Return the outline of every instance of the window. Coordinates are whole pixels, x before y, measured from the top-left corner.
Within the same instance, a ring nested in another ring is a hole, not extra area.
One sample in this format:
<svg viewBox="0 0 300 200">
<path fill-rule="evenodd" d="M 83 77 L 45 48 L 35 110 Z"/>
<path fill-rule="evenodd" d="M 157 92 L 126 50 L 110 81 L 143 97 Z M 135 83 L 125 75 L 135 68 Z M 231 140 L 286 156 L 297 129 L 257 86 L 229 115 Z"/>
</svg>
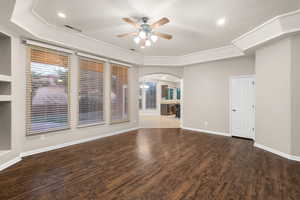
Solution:
<svg viewBox="0 0 300 200">
<path fill-rule="evenodd" d="M 142 110 L 143 108 L 143 82 L 140 82 L 139 86 L 140 84 L 139 93 L 139 109 Z"/>
<path fill-rule="evenodd" d="M 104 82 L 104 65 L 102 62 L 86 58 L 80 57 L 79 62 L 80 71 L 79 90 L 79 120 L 78 125 L 90 125 L 102 123 L 104 120 L 104 98 L 103 94 L 104 86 L 103 88 Z"/>
<path fill-rule="evenodd" d="M 30 69 L 28 70 L 27 95 L 27 103 L 28 107 L 27 114 L 27 133 L 28 135 L 53 131 L 66 129 L 70 128 L 69 123 L 69 72 L 70 66 L 69 55 L 65 53 L 42 48 L 32 47 L 30 49 Z"/>
<path fill-rule="evenodd" d="M 156 109 L 156 83 L 154 82 L 145 82 L 146 87 L 143 89 L 145 89 L 146 105 L 146 109 Z"/>
<path fill-rule="evenodd" d="M 112 122 L 118 122 L 127 121 L 129 120 L 128 113 L 128 67 L 123 66 L 115 64 L 112 64 L 111 75 L 111 118 Z"/>
<path fill-rule="evenodd" d="M 174 93 L 174 89 L 172 88 L 168 88 L 168 93 L 167 100 L 173 100 Z"/>
<path fill-rule="evenodd" d="M 180 100 L 181 98 L 181 92 L 180 88 L 176 88 L 177 100 Z"/>
</svg>

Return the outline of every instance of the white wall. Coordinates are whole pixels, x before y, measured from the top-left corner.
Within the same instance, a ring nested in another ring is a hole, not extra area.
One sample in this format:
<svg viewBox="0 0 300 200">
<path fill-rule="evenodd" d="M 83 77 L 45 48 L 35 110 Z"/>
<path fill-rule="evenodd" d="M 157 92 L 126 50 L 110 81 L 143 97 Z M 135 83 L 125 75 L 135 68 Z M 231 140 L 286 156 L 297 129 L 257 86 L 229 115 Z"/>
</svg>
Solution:
<svg viewBox="0 0 300 200">
<path fill-rule="evenodd" d="M 242 57 L 194 65 L 184 67 L 183 112 L 183 127 L 197 129 L 202 129 L 224 133 L 229 133 L 229 82 L 230 76 L 245 75 L 254 74 L 254 59 L 253 55 L 248 57 Z M 204 125 L 206 121 L 208 124 Z"/>
</svg>

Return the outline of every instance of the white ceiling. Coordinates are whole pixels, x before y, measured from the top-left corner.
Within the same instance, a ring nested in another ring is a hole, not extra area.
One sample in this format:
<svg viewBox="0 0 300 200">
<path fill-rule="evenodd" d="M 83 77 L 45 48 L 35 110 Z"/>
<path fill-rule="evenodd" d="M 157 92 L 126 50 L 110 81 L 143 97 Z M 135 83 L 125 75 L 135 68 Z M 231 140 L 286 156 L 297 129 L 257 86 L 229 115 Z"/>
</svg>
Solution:
<svg viewBox="0 0 300 200">
<path fill-rule="evenodd" d="M 37 0 L 33 9 L 36 14 L 45 19 L 48 23 L 60 26 L 67 24 L 83 30 L 83 34 L 96 39 L 100 40 L 128 49 L 136 49 L 137 51 L 149 56 L 174 56 L 183 55 L 203 50 L 221 47 L 230 44 L 232 40 L 270 19 L 281 14 L 300 9 L 300 0 L 184 0 L 100 0 Z M 162 17 L 168 17 L 172 22 L 160 28 L 159 31 L 172 34 L 173 38 L 171 41 L 160 39 L 155 45 L 142 50 L 133 41 L 131 37 L 125 38 L 116 38 L 117 34 L 135 31 L 133 27 L 123 22 L 121 18 L 126 17 L 139 18 L 147 15 L 152 23 Z M 228 23 L 223 27 L 218 27 L 215 22 L 221 17 L 226 17 Z M 63 12 L 67 15 L 66 19 L 57 18 L 57 12 Z"/>
</svg>

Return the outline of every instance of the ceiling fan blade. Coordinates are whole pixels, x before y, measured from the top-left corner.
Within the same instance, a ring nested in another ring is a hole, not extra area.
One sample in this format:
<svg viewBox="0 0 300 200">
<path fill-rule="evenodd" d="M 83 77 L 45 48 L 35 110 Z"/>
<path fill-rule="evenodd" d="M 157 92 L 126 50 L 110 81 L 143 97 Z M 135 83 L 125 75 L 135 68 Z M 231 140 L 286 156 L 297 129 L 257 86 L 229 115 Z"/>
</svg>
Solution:
<svg viewBox="0 0 300 200">
<path fill-rule="evenodd" d="M 159 37 L 169 40 L 173 38 L 173 36 L 169 34 L 157 32 L 153 33 Z"/>
<path fill-rule="evenodd" d="M 117 35 L 118 38 L 119 36 L 119 38 L 133 35 L 138 35 L 138 33 L 136 32 L 132 32 L 130 33 L 126 33 Z"/>
<path fill-rule="evenodd" d="M 151 25 L 151 28 L 154 29 L 159 27 L 170 22 L 171 21 L 167 18 L 165 17 L 161 19 Z"/>
<path fill-rule="evenodd" d="M 137 28 L 140 28 L 140 25 L 129 18 L 122 18 L 123 20 L 124 21 L 132 25 Z"/>
</svg>

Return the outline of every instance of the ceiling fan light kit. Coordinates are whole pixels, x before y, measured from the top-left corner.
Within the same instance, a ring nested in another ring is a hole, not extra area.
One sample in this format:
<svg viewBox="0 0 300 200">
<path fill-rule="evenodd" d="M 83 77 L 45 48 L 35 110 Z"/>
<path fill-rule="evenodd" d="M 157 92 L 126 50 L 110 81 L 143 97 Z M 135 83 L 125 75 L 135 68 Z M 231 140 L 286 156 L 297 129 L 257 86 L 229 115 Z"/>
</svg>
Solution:
<svg viewBox="0 0 300 200">
<path fill-rule="evenodd" d="M 154 35 L 151 35 L 151 39 L 154 43 L 158 40 L 158 36 Z"/>
<path fill-rule="evenodd" d="M 172 35 L 167 34 L 163 33 L 155 32 L 153 30 L 160 27 L 161 26 L 166 24 L 169 23 L 169 19 L 165 18 L 165 17 L 150 25 L 148 22 L 150 20 L 146 17 L 141 18 L 142 23 L 140 25 L 129 18 L 123 18 L 124 21 L 132 25 L 136 28 L 138 29 L 137 32 L 122 34 L 118 35 L 118 37 L 124 37 L 132 35 L 135 37 L 133 39 L 135 43 L 140 45 L 141 48 L 149 47 L 150 46 L 158 40 L 158 36 L 159 37 L 169 40 L 172 39 Z"/>
<path fill-rule="evenodd" d="M 140 44 L 139 43 L 141 40 L 139 36 L 135 36 L 137 37 L 134 37 L 134 41 L 136 44 Z"/>
</svg>

